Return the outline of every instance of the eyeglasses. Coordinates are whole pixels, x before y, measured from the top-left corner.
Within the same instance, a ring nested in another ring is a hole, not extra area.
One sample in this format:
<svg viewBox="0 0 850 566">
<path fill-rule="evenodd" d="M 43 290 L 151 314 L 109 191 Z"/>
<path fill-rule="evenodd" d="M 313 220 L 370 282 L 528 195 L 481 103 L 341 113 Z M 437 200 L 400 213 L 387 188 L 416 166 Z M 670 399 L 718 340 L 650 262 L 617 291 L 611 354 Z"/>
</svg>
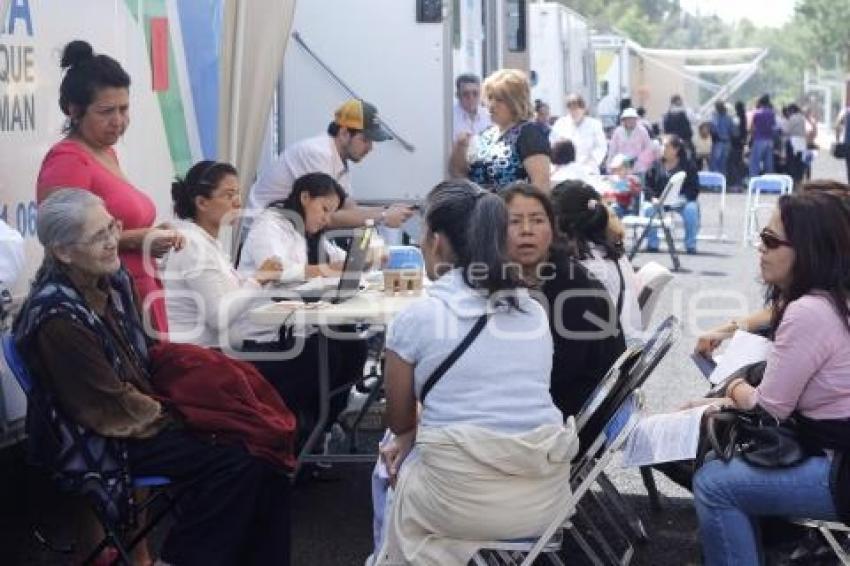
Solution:
<svg viewBox="0 0 850 566">
<path fill-rule="evenodd" d="M 479 90 L 462 90 L 460 93 L 460 97 L 463 98 L 468 98 L 470 97 L 477 98 L 481 95 Z"/>
<path fill-rule="evenodd" d="M 782 239 L 767 229 L 765 229 L 760 232 L 759 237 L 762 244 L 765 248 L 770 250 L 775 249 L 781 246 L 793 247 L 793 244 L 789 241 Z"/>
<path fill-rule="evenodd" d="M 77 241 L 76 244 L 89 247 L 93 247 L 98 246 L 103 247 L 113 238 L 117 240 L 119 238 L 123 228 L 123 223 L 117 219 L 113 219 L 107 227 L 100 230 L 88 239 Z"/>
</svg>

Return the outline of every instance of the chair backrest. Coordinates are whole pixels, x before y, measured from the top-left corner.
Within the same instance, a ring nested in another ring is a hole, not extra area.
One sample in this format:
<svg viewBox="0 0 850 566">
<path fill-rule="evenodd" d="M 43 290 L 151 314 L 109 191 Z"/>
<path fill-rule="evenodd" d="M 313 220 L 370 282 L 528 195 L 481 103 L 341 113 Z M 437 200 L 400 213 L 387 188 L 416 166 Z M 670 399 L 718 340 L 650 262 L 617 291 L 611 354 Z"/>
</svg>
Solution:
<svg viewBox="0 0 850 566">
<path fill-rule="evenodd" d="M 666 205 L 676 201 L 678 198 L 687 175 L 685 171 L 680 171 L 672 175 L 659 198 L 659 204 Z"/>
<path fill-rule="evenodd" d="M 793 188 L 793 180 L 789 175 L 773 174 L 767 174 L 751 178 L 748 187 L 748 191 L 752 194 L 790 194 Z"/>
<path fill-rule="evenodd" d="M 626 375 L 639 358 L 643 349 L 643 345 L 635 345 L 629 347 L 620 355 L 594 390 L 575 417 L 577 431 L 581 431 L 587 423 L 612 394 L 619 383 L 623 382 Z"/>
<path fill-rule="evenodd" d="M 647 329 L 659 299 L 661 291 L 674 277 L 671 271 L 657 262 L 649 262 L 641 267 L 636 274 L 641 286 L 638 298 L 638 304 L 641 311 L 641 317 L 642 329 Z"/>
<path fill-rule="evenodd" d="M 724 193 L 726 189 L 726 177 L 722 173 L 710 171 L 700 171 L 698 174 L 700 188 L 707 190 L 716 190 Z"/>
<path fill-rule="evenodd" d="M 633 362 L 609 394 L 602 402 L 600 407 L 584 421 L 584 425 L 579 431 L 579 435 L 582 442 L 582 451 L 590 446 L 589 442 L 597 437 L 607 422 L 622 403 L 633 391 L 642 386 L 675 341 L 678 335 L 678 319 L 674 316 L 670 316 L 658 326 L 656 330 L 640 351 L 640 355 Z"/>
<path fill-rule="evenodd" d="M 2 349 L 7 365 L 26 396 L 29 398 L 33 390 L 33 381 L 18 351 L 12 335 L 7 333 L 2 336 Z"/>
</svg>

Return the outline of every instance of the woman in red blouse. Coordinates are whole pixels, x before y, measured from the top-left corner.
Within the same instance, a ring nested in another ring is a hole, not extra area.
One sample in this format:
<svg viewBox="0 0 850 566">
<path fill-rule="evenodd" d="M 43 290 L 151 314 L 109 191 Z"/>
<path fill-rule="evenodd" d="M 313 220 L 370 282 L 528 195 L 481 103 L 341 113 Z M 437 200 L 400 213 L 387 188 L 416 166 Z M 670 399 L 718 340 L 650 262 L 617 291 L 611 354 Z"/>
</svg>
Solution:
<svg viewBox="0 0 850 566">
<path fill-rule="evenodd" d="M 124 133 L 129 123 L 129 92 L 130 78 L 117 61 L 104 54 L 95 55 L 88 42 L 76 40 L 66 45 L 60 62 L 65 74 L 60 86 L 59 107 L 68 118 L 64 139 L 53 146 L 44 159 L 37 181 L 37 200 L 40 204 L 53 190 L 69 187 L 87 189 L 103 199 L 109 213 L 124 224 L 119 243 L 120 257 L 133 279 L 143 305 L 148 325 L 163 334 L 167 332 L 167 320 L 161 285 L 151 258 L 157 258 L 183 243 L 181 236 L 166 225 L 154 226 L 157 211 L 151 198 L 128 181 L 121 169 L 113 147 Z M 157 291 L 161 293 L 146 301 L 146 297 Z"/>
</svg>

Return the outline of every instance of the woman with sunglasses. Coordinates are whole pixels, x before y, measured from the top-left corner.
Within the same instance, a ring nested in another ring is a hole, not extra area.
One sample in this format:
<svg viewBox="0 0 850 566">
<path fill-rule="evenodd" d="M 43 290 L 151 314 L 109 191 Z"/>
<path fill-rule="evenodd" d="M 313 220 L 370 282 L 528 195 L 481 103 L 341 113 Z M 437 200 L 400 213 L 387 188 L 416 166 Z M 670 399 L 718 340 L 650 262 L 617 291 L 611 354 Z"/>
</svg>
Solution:
<svg viewBox="0 0 850 566">
<path fill-rule="evenodd" d="M 708 357 L 727 339 L 732 337 L 737 330 L 741 330 L 756 333 L 763 333 L 769 328 L 771 317 L 771 311 L 770 306 L 753 312 L 742 318 L 730 321 L 712 329 L 700 336 L 694 351 Z M 802 192 L 827 192 L 839 197 L 850 203 L 850 185 L 838 181 L 825 179 L 814 179 L 803 184 Z"/>
<path fill-rule="evenodd" d="M 844 452 L 850 433 L 850 283 L 850 212 L 844 200 L 829 193 L 782 196 L 768 226 L 760 233 L 760 273 L 767 286 L 771 309 L 770 333 L 773 341 L 761 383 L 754 388 L 742 378 L 733 379 L 725 387 L 726 396 L 720 404 L 749 410 L 759 407 L 782 422 L 793 414 L 797 417 L 799 438 L 818 440 L 807 444 L 814 454 L 799 464 L 785 468 L 756 468 L 737 456 L 727 462 L 717 459 L 706 462 L 695 475 L 693 487 L 706 565 L 760 564 L 761 552 L 756 519 L 767 516 L 835 520 L 847 520 L 850 510 L 844 495 L 848 490 Z"/>
</svg>

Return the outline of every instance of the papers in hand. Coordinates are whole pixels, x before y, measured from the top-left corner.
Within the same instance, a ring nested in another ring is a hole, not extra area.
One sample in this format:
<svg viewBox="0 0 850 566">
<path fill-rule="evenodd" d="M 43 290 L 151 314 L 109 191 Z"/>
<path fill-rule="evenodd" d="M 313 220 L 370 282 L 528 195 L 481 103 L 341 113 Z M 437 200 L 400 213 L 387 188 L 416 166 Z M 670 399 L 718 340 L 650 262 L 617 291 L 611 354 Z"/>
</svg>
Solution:
<svg viewBox="0 0 850 566">
<path fill-rule="evenodd" d="M 766 360 L 769 351 L 772 343 L 764 337 L 744 331 L 738 330 L 731 338 L 722 356 L 718 358 L 717 365 L 708 377 L 709 381 L 714 385 L 719 384 L 741 369 L 751 364 Z"/>
<path fill-rule="evenodd" d="M 638 467 L 672 461 L 695 459 L 697 453 L 702 415 L 709 405 L 704 405 L 681 411 L 651 415 L 642 417 L 634 430 L 627 440 L 622 454 L 621 463 L 622 467 Z"/>
</svg>

